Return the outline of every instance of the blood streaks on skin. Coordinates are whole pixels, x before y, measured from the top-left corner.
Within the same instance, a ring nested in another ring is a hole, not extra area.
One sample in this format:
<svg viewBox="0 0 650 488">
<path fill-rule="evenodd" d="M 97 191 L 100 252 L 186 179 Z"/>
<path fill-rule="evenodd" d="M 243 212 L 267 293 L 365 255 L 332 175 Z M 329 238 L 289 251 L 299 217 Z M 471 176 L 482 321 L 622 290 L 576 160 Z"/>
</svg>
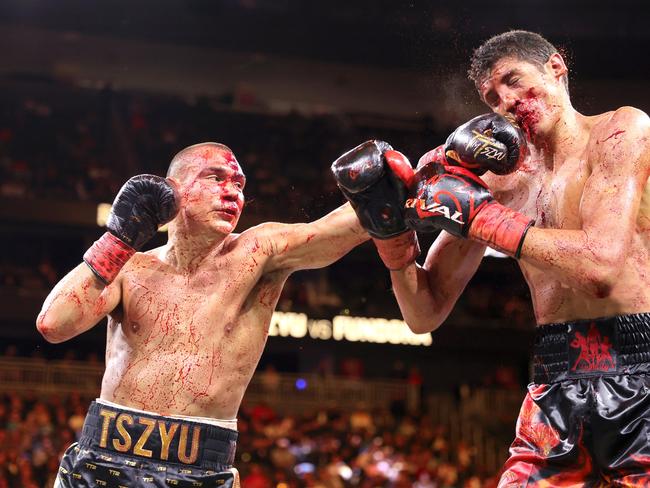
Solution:
<svg viewBox="0 0 650 488">
<path fill-rule="evenodd" d="M 618 131 L 614 131 L 613 133 L 603 140 L 597 142 L 605 142 L 610 139 L 613 138 L 617 137 L 621 134 L 625 133 L 627 131 L 623 130 L 616 130 Z"/>
</svg>

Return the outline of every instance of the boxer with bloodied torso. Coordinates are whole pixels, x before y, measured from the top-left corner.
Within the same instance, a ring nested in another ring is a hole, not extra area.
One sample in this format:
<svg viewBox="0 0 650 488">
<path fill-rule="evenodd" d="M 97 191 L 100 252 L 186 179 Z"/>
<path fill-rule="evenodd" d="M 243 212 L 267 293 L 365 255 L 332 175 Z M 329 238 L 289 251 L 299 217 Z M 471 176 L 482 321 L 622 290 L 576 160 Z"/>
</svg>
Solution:
<svg viewBox="0 0 650 488">
<path fill-rule="evenodd" d="M 237 472 L 232 468 L 237 436 L 235 415 L 265 345 L 272 314 L 287 277 L 295 270 L 325 267 L 368 238 L 348 204 L 314 222 L 305 224 L 264 223 L 238 234 L 232 233 L 243 209 L 245 176 L 232 151 L 219 143 L 203 143 L 188 147 L 174 157 L 166 178 L 143 174 L 128 180 L 116 198 L 107 225 L 108 231 L 84 254 L 84 262 L 63 278 L 50 293 L 37 320 L 37 328 L 48 341 L 56 343 L 68 340 L 93 327 L 108 314 L 106 365 L 100 397 L 91 404 L 80 440 L 66 451 L 61 463 L 57 487 L 98 486 L 237 486 Z M 136 252 L 169 220 L 169 242 L 148 252 Z"/>
<path fill-rule="evenodd" d="M 403 205 L 404 225 L 420 231 L 442 230 L 421 267 L 412 259 L 403 268 L 391 269 L 393 288 L 405 320 L 415 332 L 433 331 L 444 321 L 482 259 L 487 245 L 516 258 L 529 286 L 538 325 L 533 355 L 534 376 L 521 410 L 514 441 L 499 487 L 650 486 L 650 214 L 650 118 L 638 109 L 627 107 L 593 116 L 582 115 L 572 107 L 568 90 L 568 70 L 559 51 L 541 36 L 525 31 L 512 31 L 491 38 L 474 52 L 470 73 L 480 95 L 494 113 L 475 118 L 457 129 L 443 146 L 424 155 L 414 174 L 406 160 L 396 164 L 394 154 L 373 142 L 373 163 L 386 169 L 393 179 L 404 183 L 387 206 Z M 359 179 L 376 181 L 373 171 L 365 170 L 353 180 L 348 172 L 357 173 L 368 149 L 365 145 L 346 154 L 332 165 L 340 187 L 356 209 L 363 225 L 379 204 L 368 205 L 360 196 L 370 184 L 358 184 Z M 407 232 L 373 236 L 382 255 L 409 255 Z"/>
</svg>

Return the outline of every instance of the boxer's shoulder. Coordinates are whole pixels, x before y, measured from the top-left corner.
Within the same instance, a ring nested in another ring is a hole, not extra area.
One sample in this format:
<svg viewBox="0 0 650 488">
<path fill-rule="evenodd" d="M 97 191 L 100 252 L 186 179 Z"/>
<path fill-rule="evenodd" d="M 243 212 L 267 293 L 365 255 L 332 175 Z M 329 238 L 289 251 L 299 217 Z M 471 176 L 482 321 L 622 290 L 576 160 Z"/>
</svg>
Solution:
<svg viewBox="0 0 650 488">
<path fill-rule="evenodd" d="M 629 106 L 624 106 L 614 110 L 590 117 L 592 120 L 591 126 L 590 143 L 594 149 L 597 148 L 604 150 L 619 143 L 624 138 L 629 136 L 628 134 L 648 133 L 650 129 L 650 119 L 646 113 L 639 109 Z"/>
<path fill-rule="evenodd" d="M 261 246 L 274 246 L 277 240 L 291 233 L 292 224 L 288 224 L 275 222 L 264 222 L 248 229 L 241 234 L 239 238 L 241 242 L 256 242 Z"/>
<path fill-rule="evenodd" d="M 592 166 L 599 165 L 620 164 L 622 160 L 633 161 L 637 159 L 640 153 L 650 151 L 650 119 L 646 113 L 634 107 L 626 106 L 601 114 L 593 117 L 588 145 L 589 159 Z"/>
</svg>

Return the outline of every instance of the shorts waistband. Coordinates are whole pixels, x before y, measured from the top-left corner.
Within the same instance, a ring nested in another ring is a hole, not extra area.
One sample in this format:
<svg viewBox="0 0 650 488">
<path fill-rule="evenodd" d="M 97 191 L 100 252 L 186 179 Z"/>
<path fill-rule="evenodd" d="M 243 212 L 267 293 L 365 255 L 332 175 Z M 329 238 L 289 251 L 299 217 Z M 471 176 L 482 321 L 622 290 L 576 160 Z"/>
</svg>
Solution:
<svg viewBox="0 0 650 488">
<path fill-rule="evenodd" d="M 183 420 L 214 425 L 230 430 L 237 430 L 237 419 L 221 419 L 202 417 L 179 415 L 169 415 L 165 418 Z M 154 416 L 159 415 L 154 412 L 146 411 L 120 405 L 98 397 L 95 401 L 101 405 L 107 405 L 116 408 L 134 412 L 138 414 L 142 414 Z"/>
<path fill-rule="evenodd" d="M 142 460 L 196 467 L 201 469 L 218 471 L 230 466 L 234 463 L 238 435 L 237 431 L 205 423 L 151 414 L 104 404 L 93 401 L 90 406 L 84 424 L 79 444 L 83 448 L 98 448 L 120 455 Z"/>
<path fill-rule="evenodd" d="M 537 328 L 533 353 L 534 383 L 548 383 L 583 377 L 650 372 L 650 313 L 642 313 L 543 325 Z"/>
</svg>

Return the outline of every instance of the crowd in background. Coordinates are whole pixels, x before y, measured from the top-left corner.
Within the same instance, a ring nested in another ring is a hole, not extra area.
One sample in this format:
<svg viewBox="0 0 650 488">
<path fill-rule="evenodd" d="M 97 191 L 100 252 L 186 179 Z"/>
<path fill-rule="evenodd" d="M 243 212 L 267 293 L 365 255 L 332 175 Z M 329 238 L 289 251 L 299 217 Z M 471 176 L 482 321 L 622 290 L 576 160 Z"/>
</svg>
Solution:
<svg viewBox="0 0 650 488">
<path fill-rule="evenodd" d="M 57 87 L 57 94 L 26 95 L 5 92 L 0 115 L 0 199 L 15 200 L 110 202 L 128 176 L 146 172 L 164 175 L 170 158 L 183 147 L 202 141 L 221 141 L 233 149 L 247 176 L 245 215 L 254 215 L 254 220 L 305 221 L 316 219 L 343 202 L 329 171 L 330 163 L 343 152 L 370 138 L 382 138 L 407 154 L 415 166 L 418 156 L 444 140 L 445 131 L 435 131 L 423 120 L 418 128 L 405 129 L 369 127 L 348 116 L 257 113 L 233 110 L 225 100 L 186 100 L 176 98 Z M 442 488 L 491 486 L 490 475 L 474 462 L 472 445 L 451 444 L 444 427 L 434 425 L 426 414 L 411 418 L 399 405 L 389 410 L 348 412 L 329 410 L 282 416 L 266 405 L 244 405 L 239 415 L 240 439 L 236 464 L 246 488 L 309 486 L 335 488 L 348 486 Z M 0 488 L 31 488 L 51 485 L 63 450 L 78 437 L 90 399 L 71 394 L 46 396 L 5 394 L 0 395 Z M 382 298 L 390 293 L 390 280 L 369 243 L 361 254 L 329 269 L 297 273 L 287 283 L 278 303 L 278 310 L 304 312 L 315 318 L 330 318 L 339 314 L 399 318 L 395 300 Z M 27 228 L 16 230 L 0 260 L 0 288 L 5 296 L 32 297 L 37 304 L 65 273 L 78 263 L 88 241 L 89 230 L 42 235 Z M 532 320 L 528 297 L 517 291 L 510 293 L 479 276 L 460 299 L 456 317 L 480 317 L 484 326 L 491 319 L 506 326 L 528 327 Z M 348 357 L 317 370 L 357 379 L 366 377 L 358 358 Z M 487 373 L 485 383 L 515 389 L 519 382 L 512 370 Z M 403 364 L 401 379 L 422 385 L 422 377 L 417 369 Z M 60 354 L 63 360 L 80 359 L 72 349 Z M 378 271 L 372 279 L 367 279 L 370 260 Z M 6 350 L 6 357 L 21 355 L 15 346 Z M 82 359 L 99 364 L 97 352 Z M 38 359 L 39 351 L 22 352 Z"/>
<path fill-rule="evenodd" d="M 419 155 L 443 140 L 444 134 L 436 134 L 423 123 L 419 130 L 403 130 L 365 127 L 343 116 L 290 114 L 280 115 L 234 111 L 213 100 L 200 100 L 190 103 L 180 98 L 145 96 L 103 90 L 99 92 L 60 87 L 61 94 L 17 95 L 5 100 L 0 111 L 0 198 L 111 202 L 123 182 L 131 175 L 146 172 L 164 175 L 169 161 L 180 148 L 201 141 L 221 141 L 233 149 L 247 175 L 245 215 L 256 221 L 271 220 L 290 222 L 314 220 L 343 202 L 329 170 L 330 163 L 344 151 L 371 137 L 383 138 L 407 153 L 415 164 Z M 365 244 L 365 255 L 356 261 L 346 259 L 346 265 L 296 275 L 288 282 L 278 305 L 279 310 L 305 312 L 316 317 L 329 318 L 343 312 L 366 316 L 400 317 L 395 301 L 383 299 L 390 291 L 390 282 L 370 244 Z M 29 239 L 16 239 L 0 260 L 0 287 L 21 295 L 41 296 L 77 263 L 70 256 L 81 256 L 88 241 L 70 234 L 66 242 L 52 243 L 52 236 L 30 235 Z M 470 287 L 461 300 L 461 309 L 470 315 L 497 319 L 508 318 L 508 325 L 523 328 L 532 322 L 529 299 L 518 290 L 512 293 L 479 284 Z M 376 279 L 359 281 L 369 264 L 378 267 Z"/>
<path fill-rule="evenodd" d="M 297 415 L 281 415 L 266 405 L 244 405 L 238 417 L 239 440 L 235 465 L 241 473 L 243 488 L 282 488 L 305 487 L 342 488 L 350 486 L 368 487 L 477 488 L 492 486 L 494 473 L 486 473 L 475 463 L 473 447 L 462 443 L 452 445 L 443 427 L 434 425 L 428 415 L 408 416 L 400 407 L 376 411 L 360 408 L 351 412 L 325 410 Z M 62 452 L 79 437 L 90 399 L 75 394 L 40 396 L 32 394 L 0 393 L 0 488 L 39 488 L 52 486 Z"/>
<path fill-rule="evenodd" d="M 182 148 L 199 142 L 214 141 L 226 144 L 234 151 L 247 176 L 247 212 L 253 212 L 264 220 L 301 221 L 317 218 L 327 209 L 332 209 L 342 201 L 329 170 L 330 163 L 342 153 L 370 138 L 383 138 L 408 154 L 415 163 L 420 155 L 444 139 L 444 135 L 422 130 L 401 130 L 363 127 L 342 116 L 328 115 L 303 115 L 296 112 L 281 115 L 234 111 L 215 101 L 200 100 L 189 103 L 180 98 L 144 96 L 107 91 L 99 92 L 70 89 L 62 95 L 20 96 L 4 101 L 0 116 L 0 196 L 24 198 L 47 198 L 101 202 L 110 202 L 123 182 L 132 175 L 146 172 L 164 175 L 172 156 Z"/>
</svg>

